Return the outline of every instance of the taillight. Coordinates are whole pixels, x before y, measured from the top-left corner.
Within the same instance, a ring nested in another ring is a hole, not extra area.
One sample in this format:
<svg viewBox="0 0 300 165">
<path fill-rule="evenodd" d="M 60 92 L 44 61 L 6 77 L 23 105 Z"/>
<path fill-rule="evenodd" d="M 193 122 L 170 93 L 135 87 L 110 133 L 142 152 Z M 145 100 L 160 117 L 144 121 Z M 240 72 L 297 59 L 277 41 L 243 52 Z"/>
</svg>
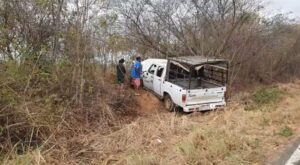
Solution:
<svg viewBox="0 0 300 165">
<path fill-rule="evenodd" d="M 185 103 L 186 101 L 186 94 L 183 94 L 182 97 L 182 103 Z"/>
<path fill-rule="evenodd" d="M 227 90 L 226 92 L 225 90 L 224 95 L 225 100 L 227 103 L 228 97 Z"/>
</svg>

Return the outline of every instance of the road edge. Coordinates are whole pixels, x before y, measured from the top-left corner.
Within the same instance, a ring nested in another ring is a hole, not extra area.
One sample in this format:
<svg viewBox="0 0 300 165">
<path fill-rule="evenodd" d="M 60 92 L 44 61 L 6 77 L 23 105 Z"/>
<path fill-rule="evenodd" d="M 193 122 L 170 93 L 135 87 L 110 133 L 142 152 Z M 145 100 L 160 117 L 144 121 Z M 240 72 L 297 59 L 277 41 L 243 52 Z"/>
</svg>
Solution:
<svg viewBox="0 0 300 165">
<path fill-rule="evenodd" d="M 288 148 L 284 150 L 285 151 L 281 153 L 279 158 L 271 163 L 273 165 L 285 165 L 290 159 L 293 155 L 294 153 L 298 148 L 300 144 L 300 137 L 299 137 L 289 146 L 288 147 Z"/>
</svg>

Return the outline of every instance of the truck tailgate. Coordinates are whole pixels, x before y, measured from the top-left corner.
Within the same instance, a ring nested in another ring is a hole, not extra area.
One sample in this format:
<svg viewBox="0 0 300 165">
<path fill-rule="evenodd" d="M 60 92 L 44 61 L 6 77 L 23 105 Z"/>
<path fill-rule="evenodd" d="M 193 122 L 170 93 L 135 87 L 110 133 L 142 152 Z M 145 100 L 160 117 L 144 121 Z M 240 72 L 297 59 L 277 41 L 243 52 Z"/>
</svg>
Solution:
<svg viewBox="0 0 300 165">
<path fill-rule="evenodd" d="M 220 87 L 216 88 L 202 89 L 197 89 L 189 90 L 187 93 L 186 105 L 204 104 L 220 102 L 224 101 L 225 97 L 225 95 L 226 87 Z"/>
</svg>

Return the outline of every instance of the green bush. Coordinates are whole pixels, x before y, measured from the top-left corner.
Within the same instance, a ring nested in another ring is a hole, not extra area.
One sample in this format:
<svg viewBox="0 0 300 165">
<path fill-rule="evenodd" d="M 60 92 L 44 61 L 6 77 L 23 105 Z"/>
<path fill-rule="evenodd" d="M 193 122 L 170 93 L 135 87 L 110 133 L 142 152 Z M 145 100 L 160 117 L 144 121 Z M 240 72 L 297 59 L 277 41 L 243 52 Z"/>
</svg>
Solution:
<svg viewBox="0 0 300 165">
<path fill-rule="evenodd" d="M 255 92 L 250 98 L 245 107 L 246 112 L 247 111 L 258 110 L 262 110 L 262 111 L 266 110 L 268 111 L 272 109 L 273 103 L 274 103 L 280 100 L 284 94 L 284 92 L 279 89 L 275 87 L 269 87 L 265 88 L 262 88 Z"/>
<path fill-rule="evenodd" d="M 286 126 L 282 127 L 278 133 L 280 135 L 285 137 L 289 137 L 293 135 L 293 131 L 290 127 Z"/>
<path fill-rule="evenodd" d="M 283 93 L 280 89 L 272 87 L 273 88 L 264 88 L 257 91 L 253 96 L 253 101 L 257 104 L 262 105 L 272 103 L 278 101 L 281 97 Z"/>
</svg>

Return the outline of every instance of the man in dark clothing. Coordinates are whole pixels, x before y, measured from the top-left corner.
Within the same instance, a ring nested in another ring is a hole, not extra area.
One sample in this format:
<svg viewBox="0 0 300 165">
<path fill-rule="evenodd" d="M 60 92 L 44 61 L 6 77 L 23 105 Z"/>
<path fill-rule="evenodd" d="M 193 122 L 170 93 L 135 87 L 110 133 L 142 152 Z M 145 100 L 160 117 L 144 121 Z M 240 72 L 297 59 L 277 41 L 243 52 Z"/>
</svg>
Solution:
<svg viewBox="0 0 300 165">
<path fill-rule="evenodd" d="M 117 76 L 117 80 L 119 85 L 119 89 L 120 93 L 123 93 L 124 91 L 124 84 L 126 72 L 126 70 L 124 66 L 125 59 L 124 61 L 123 57 L 121 60 L 120 58 L 118 65 L 116 66 Z"/>
</svg>

